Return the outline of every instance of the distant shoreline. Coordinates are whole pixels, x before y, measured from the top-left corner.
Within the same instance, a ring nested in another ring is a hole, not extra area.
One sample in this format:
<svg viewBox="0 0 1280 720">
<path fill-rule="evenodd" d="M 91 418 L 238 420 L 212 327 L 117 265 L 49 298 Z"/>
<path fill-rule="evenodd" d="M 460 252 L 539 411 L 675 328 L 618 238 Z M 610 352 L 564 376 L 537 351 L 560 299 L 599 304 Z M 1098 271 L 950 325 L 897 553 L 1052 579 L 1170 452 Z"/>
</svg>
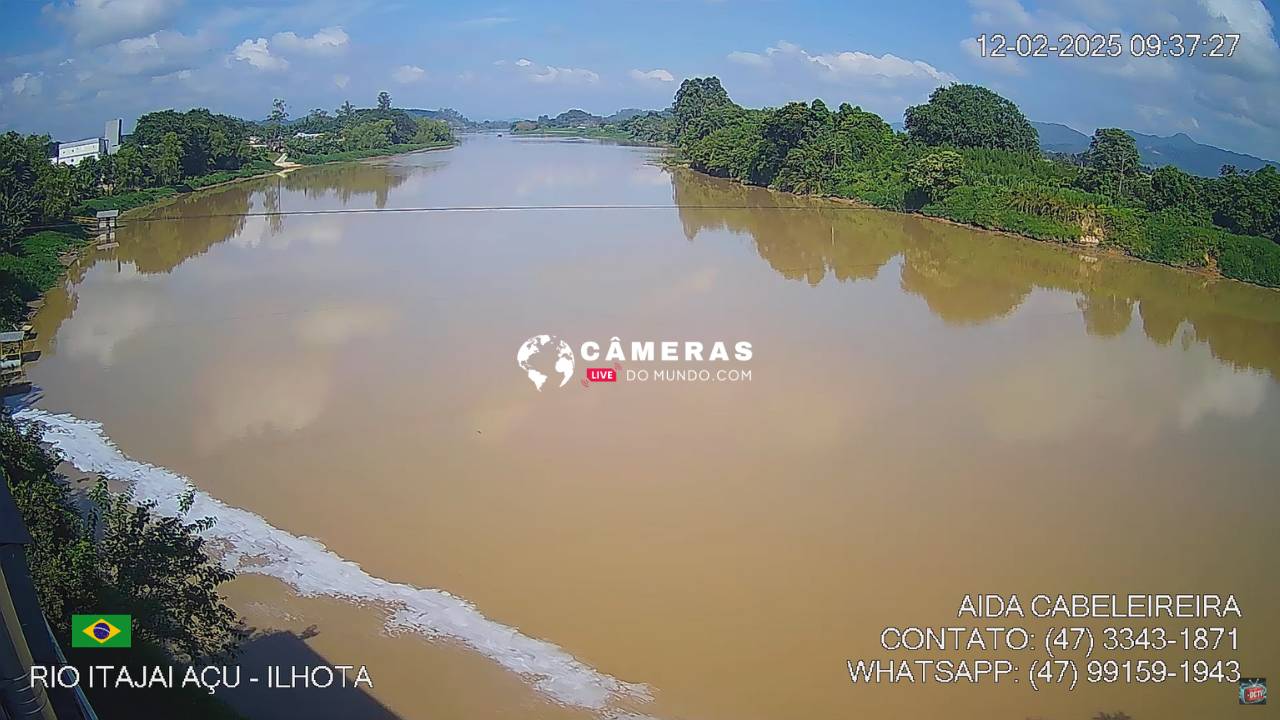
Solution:
<svg viewBox="0 0 1280 720">
<path fill-rule="evenodd" d="M 1074 241 L 1045 239 L 997 228 L 990 228 L 916 211 L 881 208 L 854 198 L 823 194 L 802 194 L 744 182 L 733 178 L 718 176 L 692 168 L 688 163 L 668 157 L 667 165 L 684 168 L 703 176 L 734 183 L 743 187 L 754 187 L 799 198 L 819 199 L 869 210 L 876 210 L 901 215 L 913 216 L 973 231 L 1085 251 L 1102 256 L 1121 258 L 1168 268 L 1215 281 L 1230 281 L 1278 292 L 1280 288 L 1228 277 L 1215 268 L 1178 265 L 1138 257 L 1104 241 L 1096 244 Z M 511 130 L 511 135 L 522 137 L 580 138 L 586 140 L 610 140 L 636 146 L 672 149 L 670 145 L 643 141 L 607 132 L 592 133 L 590 128 L 566 128 L 560 129 Z"/>
<path fill-rule="evenodd" d="M 683 168 L 705 177 L 732 183 L 745 187 L 757 188 L 798 198 L 825 200 L 862 209 L 915 217 L 977 232 L 1085 251 L 1099 255 L 1159 266 L 1216 281 L 1236 282 L 1241 284 L 1274 292 L 1280 292 L 1280 287 L 1274 287 L 1226 276 L 1215 268 L 1177 265 L 1138 257 L 1104 241 L 1097 244 L 1090 244 L 1077 241 L 1045 239 L 997 228 L 990 228 L 916 211 L 900 210 L 878 207 L 854 198 L 822 194 L 802 194 L 743 182 L 737 179 L 713 175 L 693 168 L 686 162 L 670 160 L 667 165 Z M 637 143 L 654 147 L 664 147 L 668 146 Z"/>
<path fill-rule="evenodd" d="M 142 211 L 148 211 L 171 204 L 179 199 L 203 194 L 207 191 L 226 188 L 231 185 L 247 181 L 256 180 L 278 175 L 282 176 L 301 169 L 387 158 L 433 151 L 450 149 L 457 146 L 457 141 L 425 144 L 421 147 L 411 150 L 358 157 L 329 160 L 310 164 L 302 163 L 286 167 L 278 167 L 274 170 L 228 180 L 192 190 L 184 193 L 177 193 L 122 211 L 121 218 L 135 217 Z M 88 216 L 81 216 L 88 220 L 94 220 Z"/>
<path fill-rule="evenodd" d="M 276 175 L 281 175 L 305 168 L 367 161 L 453 148 L 457 146 L 457 141 L 439 143 L 428 143 L 414 149 L 404 151 L 378 154 L 352 158 L 343 158 L 285 168 L 234 178 L 184 192 L 176 192 L 121 211 L 120 218 L 132 218 L 172 204 L 183 198 L 202 195 L 210 191 L 219 191 L 238 183 L 266 178 Z M 59 252 L 59 258 L 74 256 L 74 261 L 60 262 L 56 280 L 40 291 L 37 299 L 42 305 L 49 291 L 65 278 L 71 264 L 78 263 L 88 251 L 96 246 L 97 240 L 90 229 L 68 232 L 50 230 L 69 239 L 67 248 Z M 94 216 L 78 215 L 71 218 L 67 226 L 78 225 L 85 228 L 92 226 L 95 221 Z M 28 307 L 27 311 L 15 320 L 15 327 L 27 323 L 39 312 L 40 307 Z M 75 237 L 77 232 L 85 232 L 84 238 Z"/>
</svg>

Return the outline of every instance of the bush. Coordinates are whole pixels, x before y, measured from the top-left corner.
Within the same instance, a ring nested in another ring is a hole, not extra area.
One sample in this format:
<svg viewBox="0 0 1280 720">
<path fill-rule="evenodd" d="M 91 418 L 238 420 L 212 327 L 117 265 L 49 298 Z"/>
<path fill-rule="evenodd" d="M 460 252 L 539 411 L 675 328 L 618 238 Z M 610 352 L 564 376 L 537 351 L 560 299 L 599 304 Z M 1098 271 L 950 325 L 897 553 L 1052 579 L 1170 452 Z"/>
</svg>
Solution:
<svg viewBox="0 0 1280 720">
<path fill-rule="evenodd" d="M 1076 182 L 1080 168 L 1069 163 L 1050 160 L 1037 151 L 1022 151 L 993 148 L 962 148 L 960 153 L 964 160 L 964 184 L 1015 185 L 1033 181 L 1037 184 L 1059 187 L 1068 187 Z"/>
<path fill-rule="evenodd" d="M 35 428 L 20 429 L 6 410 L 0 410 L 0 469 L 33 541 L 27 548 L 28 564 L 45 617 L 60 639 L 69 636 L 70 614 L 117 608 L 134 616 L 136 638 L 155 644 L 181 663 L 234 656 L 240 637 L 238 618 L 217 593 L 217 587 L 234 576 L 206 554 L 202 533 L 213 521 L 156 516 L 150 503 L 131 504 L 126 495 L 110 495 L 101 479 L 90 495 L 89 517 L 81 518 L 67 488 L 55 472 L 58 460 L 42 447 Z M 184 513 L 190 504 L 190 495 L 181 500 Z"/>
<path fill-rule="evenodd" d="M 451 144 L 450 142 L 433 142 L 429 143 L 420 143 L 400 144 L 379 148 L 310 155 L 302 155 L 291 159 L 303 165 L 314 165 L 327 163 L 348 161 L 406 153 L 436 147 L 445 147 Z"/>
<path fill-rule="evenodd" d="M 959 153 L 952 150 L 939 149 L 930 151 L 914 161 L 907 167 L 907 177 L 912 186 L 922 192 L 930 199 L 940 199 L 955 188 L 961 183 L 963 160 Z"/>
<path fill-rule="evenodd" d="M 255 160 L 234 171 L 221 171 L 187 179 L 184 184 L 193 189 L 199 189 L 222 183 L 278 171 L 280 169 L 269 161 L 261 160 Z"/>
<path fill-rule="evenodd" d="M 72 210 L 73 216 L 81 216 L 94 217 L 98 211 L 113 210 L 123 211 L 143 206 L 174 195 L 178 193 L 178 189 L 171 187 L 151 188 L 91 199 L 83 203 Z"/>
<path fill-rule="evenodd" d="M 0 327 L 7 328 L 15 326 L 27 313 L 26 303 L 37 298 L 56 283 L 64 270 L 58 258 L 64 252 L 84 242 L 83 232 L 73 229 L 68 232 L 43 231 L 20 239 L 19 254 L 0 253 Z"/>
<path fill-rule="evenodd" d="M 1044 240 L 1067 240 L 1081 237 L 1080 223 L 1032 214 L 1015 209 L 1011 189 L 1002 187 L 979 185 L 958 187 L 942 199 L 929 203 L 922 208 L 923 213 L 985 228 L 1013 232 Z"/>
<path fill-rule="evenodd" d="M 1215 230 L 1211 239 L 1213 247 L 1217 250 L 1218 267 L 1224 276 L 1271 287 L 1280 287 L 1280 246 L 1266 238 L 1238 235 L 1224 231 Z"/>
</svg>

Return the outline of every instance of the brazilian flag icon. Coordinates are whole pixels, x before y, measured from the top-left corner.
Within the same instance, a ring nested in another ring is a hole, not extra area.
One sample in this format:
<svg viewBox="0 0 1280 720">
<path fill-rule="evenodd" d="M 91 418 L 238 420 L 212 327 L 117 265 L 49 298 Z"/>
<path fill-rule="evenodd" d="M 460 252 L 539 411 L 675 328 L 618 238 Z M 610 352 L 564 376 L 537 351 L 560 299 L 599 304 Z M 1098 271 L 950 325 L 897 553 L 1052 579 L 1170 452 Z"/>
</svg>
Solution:
<svg viewBox="0 0 1280 720">
<path fill-rule="evenodd" d="M 72 648 L 124 648 L 131 647 L 132 636 L 131 627 L 131 616 L 126 614 L 90 615 L 72 615 L 71 630 Z"/>
</svg>

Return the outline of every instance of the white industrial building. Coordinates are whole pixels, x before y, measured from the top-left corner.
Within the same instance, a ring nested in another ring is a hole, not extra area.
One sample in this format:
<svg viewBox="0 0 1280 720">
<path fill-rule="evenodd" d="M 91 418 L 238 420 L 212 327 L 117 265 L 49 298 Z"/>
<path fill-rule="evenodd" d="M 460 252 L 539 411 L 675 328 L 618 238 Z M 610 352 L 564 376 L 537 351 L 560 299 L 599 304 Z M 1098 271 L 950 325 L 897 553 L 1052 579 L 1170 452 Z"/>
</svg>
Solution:
<svg viewBox="0 0 1280 720">
<path fill-rule="evenodd" d="M 106 122 L 104 137 L 91 138 L 58 144 L 56 163 L 74 166 L 88 158 L 97 158 L 107 154 L 114 154 L 120 145 L 122 125 L 122 119 L 113 119 Z"/>
<path fill-rule="evenodd" d="M 102 138 L 90 138 L 71 142 L 59 143 L 58 148 L 57 163 L 74 166 L 88 158 L 97 158 L 106 153 L 106 141 Z"/>
</svg>

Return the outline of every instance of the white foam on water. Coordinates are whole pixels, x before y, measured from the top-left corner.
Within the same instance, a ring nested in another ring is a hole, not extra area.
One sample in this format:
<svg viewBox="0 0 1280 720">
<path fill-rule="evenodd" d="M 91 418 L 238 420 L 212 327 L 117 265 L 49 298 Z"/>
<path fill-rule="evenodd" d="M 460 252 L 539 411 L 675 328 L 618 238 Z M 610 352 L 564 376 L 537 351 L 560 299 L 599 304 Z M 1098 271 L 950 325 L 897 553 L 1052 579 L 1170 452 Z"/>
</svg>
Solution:
<svg viewBox="0 0 1280 720">
<path fill-rule="evenodd" d="M 592 710 L 603 717 L 630 716 L 623 708 L 652 699 L 647 685 L 624 682 L 586 665 L 556 645 L 524 635 L 516 629 L 488 619 L 470 603 L 443 590 L 416 587 L 371 576 L 357 564 L 340 557 L 313 538 L 296 536 L 276 527 L 252 512 L 229 506 L 195 488 L 188 479 L 165 468 L 130 459 L 104 434 L 101 423 L 27 407 L 12 414 L 21 423 L 34 423 L 42 430 L 42 439 L 57 449 L 75 468 L 130 484 L 137 501 L 155 501 L 158 514 L 178 516 L 180 497 L 189 490 L 195 491 L 190 518 L 214 517 L 216 523 L 204 536 L 225 549 L 221 562 L 234 572 L 262 574 L 282 580 L 302 596 L 327 596 L 386 606 L 392 612 L 386 623 L 389 630 L 410 631 L 431 638 L 446 638 L 462 643 L 529 681 L 543 695 L 562 704 Z"/>
</svg>

